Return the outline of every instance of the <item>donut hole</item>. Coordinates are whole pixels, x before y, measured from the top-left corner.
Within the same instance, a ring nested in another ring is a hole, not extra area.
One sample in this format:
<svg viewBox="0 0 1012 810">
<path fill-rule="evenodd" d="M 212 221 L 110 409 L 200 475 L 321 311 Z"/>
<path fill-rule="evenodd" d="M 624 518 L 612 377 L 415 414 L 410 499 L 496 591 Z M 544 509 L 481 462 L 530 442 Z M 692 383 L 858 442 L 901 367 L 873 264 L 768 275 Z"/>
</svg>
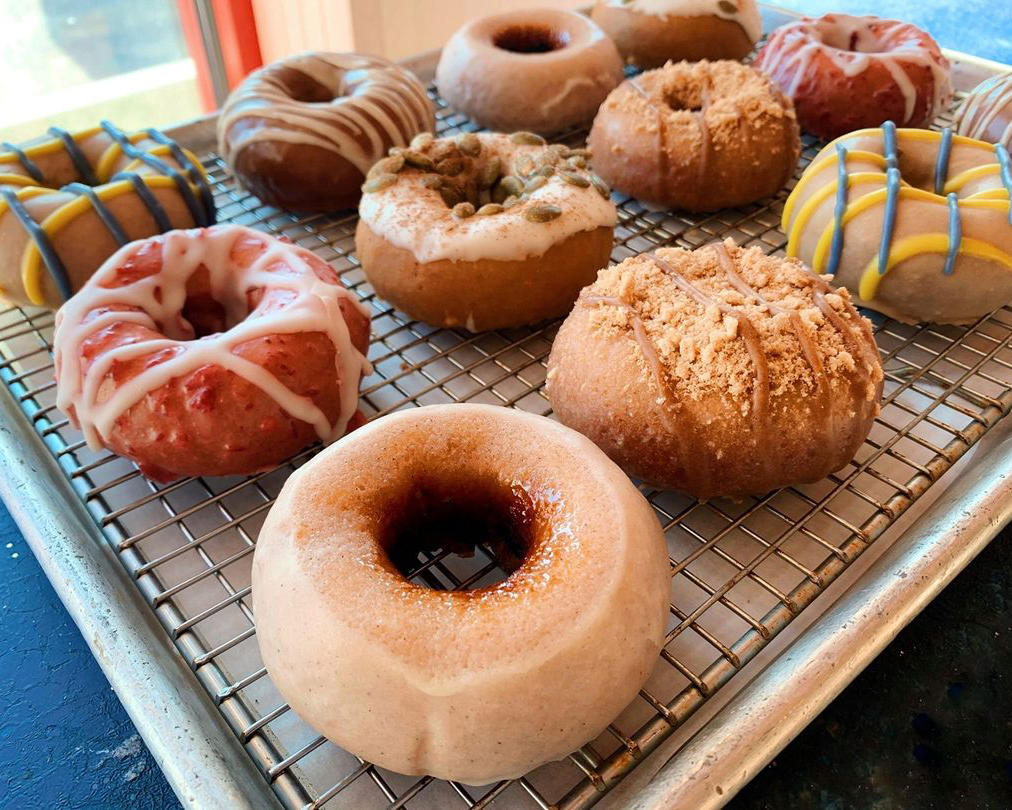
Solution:
<svg viewBox="0 0 1012 810">
<path fill-rule="evenodd" d="M 497 48 L 514 53 L 525 54 L 538 54 L 551 52 L 565 48 L 569 43 L 569 34 L 564 31 L 559 31 L 547 26 L 527 25 L 515 25 L 500 31 L 493 39 L 493 43 Z"/>
<path fill-rule="evenodd" d="M 863 53 L 881 53 L 891 50 L 870 30 L 851 30 L 843 26 L 831 26 L 823 29 L 822 34 L 822 41 L 824 45 L 844 52 Z"/>
<path fill-rule="evenodd" d="M 300 71 L 286 69 L 279 77 L 289 98 L 299 103 L 328 103 L 334 100 L 337 96 L 333 89 L 317 81 L 311 77 Z"/>
<path fill-rule="evenodd" d="M 536 511 L 533 500 L 522 487 L 491 480 L 446 481 L 428 478 L 414 481 L 402 497 L 381 512 L 384 516 L 379 535 L 379 542 L 394 569 L 414 584 L 435 589 L 470 590 L 502 582 L 523 565 L 535 543 Z"/>
<path fill-rule="evenodd" d="M 702 111 L 703 106 L 701 94 L 694 94 L 690 91 L 687 95 L 677 90 L 667 90 L 664 94 L 663 99 L 665 104 L 673 111 L 685 111 L 694 113 Z"/>
</svg>

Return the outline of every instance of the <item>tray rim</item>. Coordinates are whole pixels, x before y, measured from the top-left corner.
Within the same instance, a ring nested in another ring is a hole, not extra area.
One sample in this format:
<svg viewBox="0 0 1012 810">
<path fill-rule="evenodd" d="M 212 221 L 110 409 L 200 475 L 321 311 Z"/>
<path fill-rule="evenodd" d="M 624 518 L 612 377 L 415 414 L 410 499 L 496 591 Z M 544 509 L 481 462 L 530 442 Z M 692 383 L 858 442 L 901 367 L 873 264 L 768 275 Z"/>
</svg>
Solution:
<svg viewBox="0 0 1012 810">
<path fill-rule="evenodd" d="M 809 626 L 710 717 L 630 800 L 635 810 L 660 810 L 673 807 L 720 808 L 807 725 L 1012 519 L 1012 439 L 1009 420 L 1005 418 L 975 444 L 969 466 L 932 485 L 940 494 L 833 603 L 827 605 Z M 33 428 L 7 385 L 0 399 L 0 455 L 8 468 L 0 480 L 0 496 L 181 803 L 192 807 L 279 808 L 283 806 L 154 615 L 42 438 Z M 1012 66 L 943 48 L 966 66 L 964 87 Z M 166 129 L 177 137 L 213 137 L 215 112 Z M 424 78 L 432 76 L 438 48 L 401 61 Z M 803 15 L 761 3 L 765 29 Z M 845 666 L 835 666 L 827 651 L 841 638 L 853 656 Z M 803 692 L 776 674 L 788 664 L 801 677 Z M 799 708 L 788 719 L 773 713 L 785 705 Z M 739 756 L 722 755 L 730 744 Z"/>
</svg>

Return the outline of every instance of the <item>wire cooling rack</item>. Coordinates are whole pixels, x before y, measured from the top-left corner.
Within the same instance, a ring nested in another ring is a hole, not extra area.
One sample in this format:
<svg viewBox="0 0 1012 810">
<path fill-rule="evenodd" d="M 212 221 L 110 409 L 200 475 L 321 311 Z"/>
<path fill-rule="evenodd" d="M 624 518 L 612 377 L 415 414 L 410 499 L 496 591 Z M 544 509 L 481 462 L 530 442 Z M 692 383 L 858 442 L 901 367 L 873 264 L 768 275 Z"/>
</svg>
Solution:
<svg viewBox="0 0 1012 810">
<path fill-rule="evenodd" d="M 704 504 L 674 493 L 643 489 L 665 527 L 671 557 L 672 595 L 667 640 L 653 675 L 638 697 L 602 735 L 563 761 L 545 766 L 522 778 L 480 788 L 387 772 L 333 746 L 292 713 L 275 690 L 260 661 L 250 600 L 250 561 L 259 526 L 289 473 L 319 450 L 313 446 L 273 471 L 247 478 L 191 479 L 160 486 L 144 479 L 133 465 L 106 452 L 92 453 L 55 405 L 51 344 L 54 317 L 51 312 L 14 308 L 0 313 L 0 373 L 172 640 L 264 777 L 264 783 L 287 807 L 496 807 L 585 808 L 594 803 L 722 688 L 1012 407 L 1012 309 L 1003 309 L 967 328 L 905 325 L 878 317 L 875 331 L 886 372 L 884 408 L 852 464 L 821 482 L 739 502 L 717 499 Z M 551 415 L 544 392 L 545 362 L 559 322 L 474 335 L 413 322 L 375 297 L 354 256 L 355 215 L 302 218 L 264 206 L 238 187 L 219 156 L 204 154 L 221 219 L 284 235 L 331 263 L 373 314 L 370 356 L 376 370 L 362 385 L 361 407 L 372 417 L 421 404 L 482 401 Z M 649 210 L 621 194 L 613 261 L 669 244 L 693 248 L 725 236 L 779 254 L 787 241 L 777 228 L 787 188 L 772 201 L 701 217 Z M 467 560 L 442 552 L 420 556 L 412 578 L 433 588 L 471 587 L 497 575 L 491 556 Z M 429 89 L 437 105 L 440 134 L 475 128 L 447 107 Z M 806 137 L 799 174 L 821 145 Z M 583 133 L 572 133 L 566 142 L 576 144 Z"/>
</svg>

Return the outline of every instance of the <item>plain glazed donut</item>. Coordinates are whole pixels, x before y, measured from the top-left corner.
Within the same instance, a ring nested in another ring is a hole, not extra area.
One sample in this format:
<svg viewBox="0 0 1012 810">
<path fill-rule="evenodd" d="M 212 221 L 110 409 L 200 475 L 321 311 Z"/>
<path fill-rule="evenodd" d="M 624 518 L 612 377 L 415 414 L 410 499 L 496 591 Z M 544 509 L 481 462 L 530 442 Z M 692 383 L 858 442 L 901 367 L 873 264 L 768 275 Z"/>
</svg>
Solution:
<svg viewBox="0 0 1012 810">
<path fill-rule="evenodd" d="M 282 59 L 251 74 L 228 96 L 217 123 L 220 152 L 243 185 L 267 204 L 304 212 L 325 211 L 351 207 L 357 202 L 365 173 L 392 146 L 405 146 L 416 133 L 434 129 L 434 110 L 424 88 L 412 72 L 381 57 L 356 54 L 306 53 Z"/>
<path fill-rule="evenodd" d="M 818 19 L 804 18 L 774 30 L 752 64 L 770 75 L 794 102 L 802 129 L 827 140 L 857 129 L 875 127 L 889 119 L 909 127 L 926 127 L 949 104 L 953 90 L 949 74 L 949 63 L 932 37 L 912 24 L 869 16 L 863 17 L 829 13 Z"/>
<path fill-rule="evenodd" d="M 954 126 L 956 132 L 961 135 L 995 144 L 1002 144 L 1008 149 L 1012 149 L 1012 72 L 994 76 L 982 82 L 971 91 L 961 105 L 956 116 Z"/>
<path fill-rule="evenodd" d="M 807 168 L 785 204 L 781 226 L 788 236 L 787 255 L 799 257 L 818 273 L 828 273 L 854 293 L 858 303 L 906 322 L 970 323 L 1012 300 L 1012 163 L 1007 148 L 955 135 L 949 130 L 898 129 L 889 121 L 880 128 L 854 132 L 827 145 Z"/>
<path fill-rule="evenodd" d="M 548 9 L 516 11 L 477 19 L 461 27 L 444 47 L 435 75 L 440 95 L 451 105 L 484 127 L 499 131 L 529 130 L 549 135 L 590 121 L 604 98 L 623 78 L 621 59 L 613 43 L 594 22 L 576 13 Z"/>
<path fill-rule="evenodd" d="M 692 251 L 670 248 L 636 256 L 606 270 L 584 292 L 558 332 L 548 363 L 547 392 L 559 420 L 588 436 L 629 473 L 657 486 L 684 491 L 697 497 L 760 495 L 783 486 L 816 481 L 848 464 L 867 436 L 879 409 L 883 373 L 869 323 L 855 311 L 844 288 L 834 290 L 797 261 L 766 256 L 759 248 L 741 249 L 729 240 Z"/>
<path fill-rule="evenodd" d="M 127 245 L 107 261 L 57 315 L 54 341 L 58 407 L 81 429 L 90 448 L 106 448 L 137 463 L 145 476 L 163 482 L 182 476 L 249 474 L 273 467 L 317 438 L 330 442 L 343 434 L 356 414 L 359 378 L 370 369 L 365 357 L 370 329 L 367 311 L 341 283 L 331 268 L 309 251 L 252 229 L 231 225 L 191 231 L 177 231 Z"/>
<path fill-rule="evenodd" d="M 260 531 L 253 562 L 252 591 L 260 652 L 273 683 L 295 711 L 323 735 L 365 760 L 404 774 L 426 774 L 476 785 L 519 776 L 547 761 L 562 758 L 598 735 L 636 695 L 655 665 L 669 616 L 669 563 L 663 534 L 652 508 L 624 474 L 586 438 L 550 420 L 504 407 L 458 404 L 424 407 L 387 416 L 364 426 L 308 462 L 289 478 Z M 418 567 L 419 553 L 448 547 L 473 550 L 476 540 L 491 548 L 509 578 L 470 590 L 440 591 L 406 579 L 402 571 Z"/>
<path fill-rule="evenodd" d="M 567 313 L 581 288 L 591 282 L 610 257 L 616 212 L 605 183 L 586 169 L 588 151 L 547 144 L 532 132 L 509 135 L 481 133 L 436 140 L 426 134 L 417 138 L 412 149 L 396 152 L 375 166 L 366 184 L 356 234 L 356 252 L 366 277 L 380 296 L 414 318 L 430 324 L 479 331 L 527 324 Z"/>
<path fill-rule="evenodd" d="M 792 105 L 764 74 L 733 61 L 708 62 L 670 64 L 627 80 L 612 92 L 599 110 L 588 138 L 594 170 L 617 189 L 644 202 L 691 211 L 708 211 L 743 205 L 776 193 L 792 176 L 800 151 L 800 136 Z"/>
<path fill-rule="evenodd" d="M 762 19 L 755 0 L 596 0 L 590 16 L 615 43 L 621 55 L 630 63 L 643 68 L 659 67 L 669 61 L 728 60 L 740 60 L 749 54 L 762 33 Z"/>
<path fill-rule="evenodd" d="M 77 291 L 102 263 L 126 243 L 176 228 L 213 225 L 216 211 L 203 169 L 195 156 L 153 128 L 128 135 L 107 121 L 100 126 L 72 134 L 56 127 L 49 128 L 50 138 L 23 148 L 0 143 L 0 298 L 15 304 L 40 306 L 55 309 Z"/>
</svg>

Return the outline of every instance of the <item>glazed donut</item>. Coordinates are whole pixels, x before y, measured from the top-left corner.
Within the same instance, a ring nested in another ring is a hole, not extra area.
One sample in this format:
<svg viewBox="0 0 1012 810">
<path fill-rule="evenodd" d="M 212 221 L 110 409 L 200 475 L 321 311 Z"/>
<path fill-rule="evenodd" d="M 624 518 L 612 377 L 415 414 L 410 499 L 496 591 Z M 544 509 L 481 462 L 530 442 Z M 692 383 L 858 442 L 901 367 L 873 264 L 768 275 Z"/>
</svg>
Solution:
<svg viewBox="0 0 1012 810">
<path fill-rule="evenodd" d="M 760 495 L 786 485 L 814 482 L 847 465 L 866 438 L 879 408 L 883 374 L 869 323 L 855 312 L 844 289 L 833 290 L 798 261 L 765 256 L 759 248 L 741 249 L 728 239 L 691 252 L 675 247 L 630 258 L 602 272 L 594 284 L 585 289 L 557 335 L 548 363 L 547 392 L 558 419 L 588 436 L 628 472 L 656 486 L 681 490 L 697 497 Z"/>
<path fill-rule="evenodd" d="M 223 106 L 218 122 L 219 151 L 244 186 L 268 205 L 305 212 L 327 211 L 351 207 L 357 202 L 365 173 L 392 146 L 405 146 L 416 133 L 435 129 L 433 106 L 419 80 L 405 68 L 376 56 L 316 52 L 291 56 L 253 72 L 231 94 Z"/>
<path fill-rule="evenodd" d="M 465 25 L 454 34 L 444 48 L 437 67 L 436 80 L 440 95 L 451 105 L 481 125 L 499 131 L 529 130 L 549 135 L 590 121 L 604 98 L 623 78 L 621 59 L 612 41 L 591 20 L 572 12 L 548 9 L 515 11 L 481 18 Z"/>
<path fill-rule="evenodd" d="M 995 76 L 980 83 L 970 92 L 958 110 L 955 120 L 955 131 L 960 135 L 996 144 L 1002 144 L 1008 149 L 1012 149 L 1012 71 L 1003 75 Z"/>
<path fill-rule="evenodd" d="M 368 315 L 328 265 L 308 251 L 280 239 L 243 227 L 233 225 L 168 233 L 129 244 L 113 255 L 57 314 L 54 341 L 58 407 L 80 428 L 91 449 L 107 448 L 136 462 L 146 477 L 165 482 L 181 476 L 249 474 L 273 467 L 317 438 L 330 442 L 343 434 L 356 413 L 359 379 L 367 372 Z"/>
<path fill-rule="evenodd" d="M 21 148 L 8 143 L 0 144 L 0 300 L 55 309 L 81 287 L 94 271 L 122 245 L 175 228 L 212 225 L 215 220 L 215 206 L 202 167 L 194 155 L 154 129 L 128 135 L 107 121 L 100 126 L 72 134 L 52 126 L 49 139 Z"/>
<path fill-rule="evenodd" d="M 596 117 L 588 139 L 594 169 L 614 187 L 644 202 L 691 211 L 708 211 L 743 205 L 776 193 L 792 176 L 800 151 L 800 138 L 792 104 L 764 75 L 747 66 L 731 61 L 703 62 L 670 64 L 627 80 L 609 95 Z"/>
<path fill-rule="evenodd" d="M 291 707 L 319 732 L 360 757 L 391 770 L 479 784 L 520 776 L 547 761 L 562 758 L 599 734 L 636 695 L 656 663 L 665 632 L 670 584 L 667 550 L 656 515 L 628 478 L 587 439 L 549 419 L 497 406 L 456 404 L 418 408 L 384 417 L 361 428 L 310 461 L 290 476 L 260 531 L 253 560 L 252 589 L 258 644 L 271 680 Z M 509 574 L 506 580 L 469 590 L 441 591 L 407 580 L 403 572 L 417 568 L 421 553 L 451 547 L 472 553 L 477 539 Z"/>
<path fill-rule="evenodd" d="M 793 100 L 802 129 L 821 138 L 831 139 L 856 129 L 880 126 L 885 120 L 894 120 L 905 126 L 924 127 L 947 107 L 953 93 L 948 61 L 933 38 L 912 24 L 869 16 L 863 17 L 829 13 L 818 19 L 804 18 L 774 30 L 752 64 L 770 75 Z"/>
<path fill-rule="evenodd" d="M 828 144 L 810 164 L 785 204 L 781 226 L 788 237 L 787 254 L 801 258 L 818 273 L 828 273 L 857 296 L 858 303 L 907 322 L 969 323 L 1012 300 L 1012 217 L 1009 199 L 1012 194 L 1012 166 L 1007 148 L 942 132 L 897 128 L 888 121 L 882 128 L 857 131 Z"/>
<path fill-rule="evenodd" d="M 643 68 L 660 67 L 668 61 L 742 59 L 749 54 L 762 33 L 762 19 L 754 0 L 596 0 L 590 16 L 615 43 L 620 53 L 627 62 Z"/>
<path fill-rule="evenodd" d="M 356 234 L 356 253 L 365 275 L 379 295 L 412 317 L 436 326 L 462 326 L 473 332 L 532 323 L 566 313 L 579 292 L 609 260 L 617 214 L 604 181 L 586 170 L 588 151 L 547 144 L 533 133 L 520 132 L 510 135 L 481 133 L 436 140 L 426 134 L 416 138 L 413 149 L 398 151 L 375 166 L 365 187 Z"/>
</svg>

